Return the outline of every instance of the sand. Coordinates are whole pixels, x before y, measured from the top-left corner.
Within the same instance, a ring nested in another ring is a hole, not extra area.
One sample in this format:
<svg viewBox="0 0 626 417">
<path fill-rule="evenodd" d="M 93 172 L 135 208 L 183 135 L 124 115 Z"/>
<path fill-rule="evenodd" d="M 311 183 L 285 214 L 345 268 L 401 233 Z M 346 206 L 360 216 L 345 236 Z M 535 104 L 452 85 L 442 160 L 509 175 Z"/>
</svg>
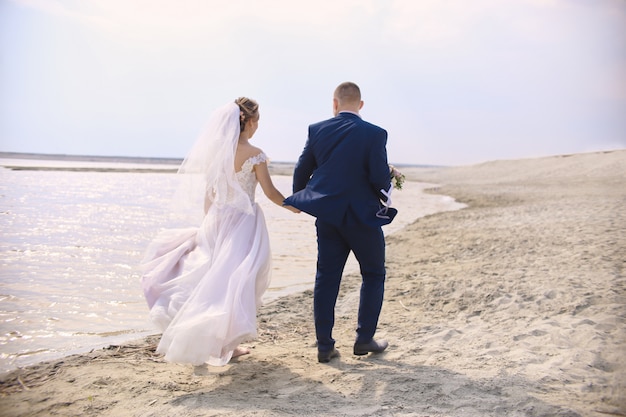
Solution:
<svg viewBox="0 0 626 417">
<path fill-rule="evenodd" d="M 342 357 L 328 364 L 317 364 L 312 321 L 312 295 L 310 291 L 282 298 L 262 307 L 259 313 L 259 339 L 248 344 L 252 352 L 221 368 L 188 366 L 164 362 L 154 351 L 158 336 L 20 369 L 1 377 L 0 416 L 21 416 L 292 416 L 626 416 L 626 284 L 624 276 L 626 225 L 626 150 L 521 160 L 499 161 L 464 167 L 405 170 L 409 180 L 437 184 L 428 192 L 449 195 L 468 205 L 465 209 L 424 217 L 388 238 L 388 277 L 385 301 L 377 335 L 391 343 L 384 354 L 356 357 L 351 354 L 356 316 L 359 276 L 345 276 L 338 305 L 335 337 Z"/>
</svg>

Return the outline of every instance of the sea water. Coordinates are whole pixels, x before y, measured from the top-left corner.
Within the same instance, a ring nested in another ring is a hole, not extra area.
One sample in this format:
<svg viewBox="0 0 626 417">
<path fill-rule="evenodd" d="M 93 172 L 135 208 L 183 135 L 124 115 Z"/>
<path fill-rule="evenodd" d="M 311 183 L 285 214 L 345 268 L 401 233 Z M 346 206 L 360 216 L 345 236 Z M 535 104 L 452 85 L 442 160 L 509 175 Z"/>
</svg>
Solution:
<svg viewBox="0 0 626 417">
<path fill-rule="evenodd" d="M 45 170 L 12 170 L 0 167 L 0 372 L 46 360 L 143 337 L 158 332 L 148 320 L 148 309 L 140 287 L 140 264 L 146 246 L 161 228 L 171 226 L 170 205 L 175 186 L 175 175 L 170 173 L 148 172 L 116 172 Z M 257 199 L 265 214 L 272 250 L 272 283 L 263 300 L 269 303 L 287 294 L 312 288 L 315 271 L 316 249 L 314 219 L 304 213 L 294 214 L 269 202 L 258 188 Z M 427 214 L 459 208 L 459 204 L 447 197 L 422 193 L 425 184 L 407 183 L 402 191 L 394 191 L 393 202 L 400 212 L 393 223 L 383 229 L 387 235 Z M 287 196 L 291 187 L 291 177 L 273 176 L 274 184 Z M 356 261 L 351 257 L 346 268 L 346 273 L 358 271 Z"/>
</svg>

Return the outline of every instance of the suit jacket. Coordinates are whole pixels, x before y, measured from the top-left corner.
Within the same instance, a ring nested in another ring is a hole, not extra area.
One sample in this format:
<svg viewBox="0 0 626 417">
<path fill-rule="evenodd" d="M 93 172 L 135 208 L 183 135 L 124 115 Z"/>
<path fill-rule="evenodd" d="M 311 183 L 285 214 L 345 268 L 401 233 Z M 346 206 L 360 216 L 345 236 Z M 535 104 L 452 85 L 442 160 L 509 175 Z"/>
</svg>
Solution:
<svg viewBox="0 0 626 417">
<path fill-rule="evenodd" d="M 363 120 L 356 114 L 344 112 L 333 118 L 310 125 L 308 138 L 303 151 L 296 164 L 293 177 L 293 194 L 286 199 L 284 204 L 293 206 L 322 220 L 337 226 L 363 224 L 373 226 L 380 226 L 390 223 L 397 212 L 394 208 L 389 208 L 385 217 L 376 216 L 386 198 L 379 190 L 389 190 L 391 183 L 386 151 L 387 133 L 384 129 Z"/>
</svg>

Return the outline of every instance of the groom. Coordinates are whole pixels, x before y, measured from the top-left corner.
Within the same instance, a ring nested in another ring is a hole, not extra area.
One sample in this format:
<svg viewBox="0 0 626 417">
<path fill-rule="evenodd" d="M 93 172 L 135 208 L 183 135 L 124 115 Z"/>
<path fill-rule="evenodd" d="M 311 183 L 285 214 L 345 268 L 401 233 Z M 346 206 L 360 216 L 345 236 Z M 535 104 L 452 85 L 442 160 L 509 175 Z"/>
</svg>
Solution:
<svg viewBox="0 0 626 417">
<path fill-rule="evenodd" d="M 386 204 L 391 190 L 390 173 L 386 151 L 387 131 L 361 119 L 359 112 L 363 105 L 359 87 L 351 82 L 344 82 L 335 89 L 333 100 L 333 112 L 335 117 L 309 126 L 308 140 L 296 165 L 293 178 L 293 194 L 283 203 L 297 208 L 317 218 L 316 225 L 318 248 L 317 270 L 314 291 L 314 314 L 319 362 L 325 363 L 339 356 L 332 333 L 334 322 L 334 311 L 343 271 L 348 256 L 351 250 L 359 262 L 362 278 L 356 335 L 353 351 L 354 355 L 365 355 L 371 352 L 378 353 L 384 351 L 389 344 L 384 340 L 376 341 L 374 337 L 383 301 L 385 274 L 385 241 L 381 226 L 390 223 L 397 212 Z"/>
</svg>

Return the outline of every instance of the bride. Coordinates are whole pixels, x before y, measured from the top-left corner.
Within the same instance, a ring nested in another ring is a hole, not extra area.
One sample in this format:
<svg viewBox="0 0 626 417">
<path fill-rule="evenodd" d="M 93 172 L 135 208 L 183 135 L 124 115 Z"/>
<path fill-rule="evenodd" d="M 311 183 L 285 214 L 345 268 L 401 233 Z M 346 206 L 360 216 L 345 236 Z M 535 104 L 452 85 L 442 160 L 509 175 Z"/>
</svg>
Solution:
<svg viewBox="0 0 626 417">
<path fill-rule="evenodd" d="M 178 175 L 183 181 L 175 199 L 184 207 L 195 207 L 202 219 L 199 227 L 163 230 L 149 246 L 143 262 L 142 286 L 150 311 L 150 318 L 163 332 L 157 351 L 165 355 L 166 360 L 174 362 L 220 366 L 227 364 L 231 358 L 249 353 L 248 349 L 238 346 L 242 342 L 257 338 L 256 312 L 270 280 L 270 252 L 269 239 L 263 212 L 255 201 L 255 189 L 259 183 L 264 193 L 272 202 L 282 206 L 284 197 L 273 185 L 268 168 L 268 159 L 262 150 L 248 143 L 258 128 L 259 118 L 258 104 L 253 100 L 242 97 L 214 111 L 206 128 L 178 170 Z M 300 211 L 292 207 L 284 206 L 294 212 Z"/>
</svg>

